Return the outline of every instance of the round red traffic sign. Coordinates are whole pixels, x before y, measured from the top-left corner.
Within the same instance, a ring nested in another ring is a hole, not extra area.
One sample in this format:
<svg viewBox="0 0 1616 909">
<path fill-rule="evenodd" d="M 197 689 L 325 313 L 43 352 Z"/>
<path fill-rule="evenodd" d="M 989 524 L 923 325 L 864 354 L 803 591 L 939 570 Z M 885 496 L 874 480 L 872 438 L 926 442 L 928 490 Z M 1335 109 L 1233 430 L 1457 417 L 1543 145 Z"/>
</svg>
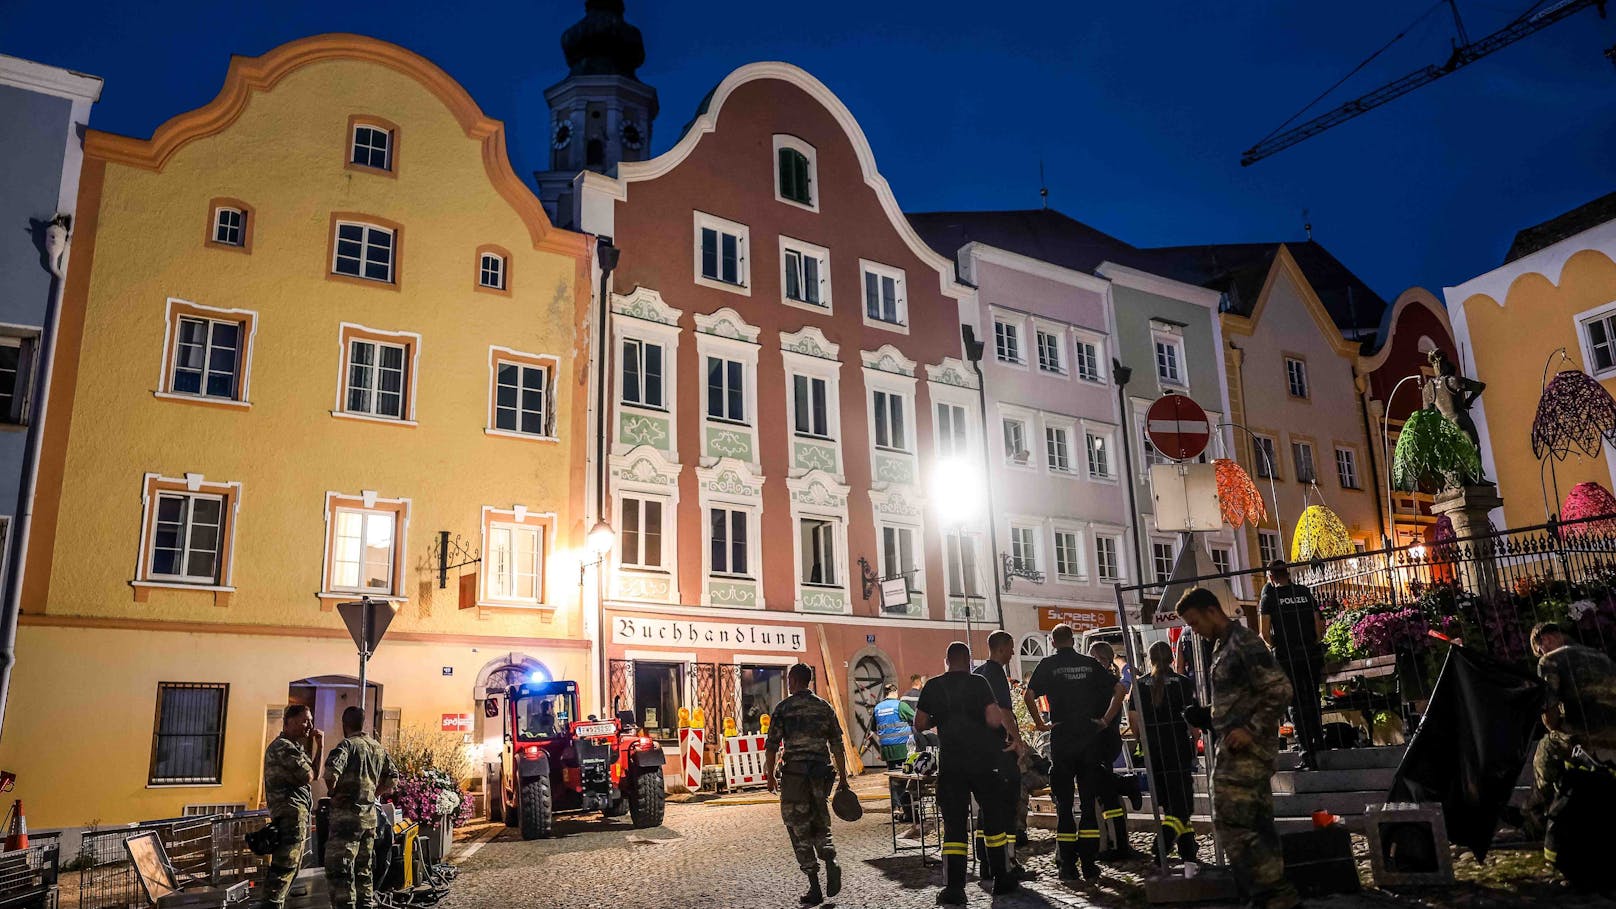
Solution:
<svg viewBox="0 0 1616 909">
<path fill-rule="evenodd" d="M 1208 416 L 1202 407 L 1192 399 L 1179 394 L 1168 394 L 1154 401 L 1146 412 L 1146 432 L 1153 446 L 1165 457 L 1177 461 L 1193 459 L 1204 451 L 1210 439 L 1211 425 Z"/>
</svg>

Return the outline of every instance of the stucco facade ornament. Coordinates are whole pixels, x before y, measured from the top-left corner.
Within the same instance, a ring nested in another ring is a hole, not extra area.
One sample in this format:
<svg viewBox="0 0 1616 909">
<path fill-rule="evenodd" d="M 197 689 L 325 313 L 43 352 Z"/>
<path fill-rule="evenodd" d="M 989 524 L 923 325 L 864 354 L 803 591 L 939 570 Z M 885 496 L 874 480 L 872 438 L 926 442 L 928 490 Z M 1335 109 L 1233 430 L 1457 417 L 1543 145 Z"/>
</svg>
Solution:
<svg viewBox="0 0 1616 909">
<path fill-rule="evenodd" d="M 919 518 L 923 510 L 922 503 L 906 495 L 903 490 L 897 489 L 885 492 L 871 491 L 872 505 L 877 513 L 890 517 Z"/>
<path fill-rule="evenodd" d="M 935 383 L 975 390 L 978 386 L 975 374 L 963 361 L 956 358 L 945 358 L 939 365 L 926 365 L 928 380 Z"/>
<path fill-rule="evenodd" d="M 667 305 L 663 300 L 659 292 L 653 289 L 641 286 L 636 288 L 627 295 L 612 294 L 612 311 L 616 314 L 672 326 L 676 326 L 683 311 Z"/>
<path fill-rule="evenodd" d="M 756 475 L 747 463 L 731 458 L 724 458 L 709 467 L 697 469 L 698 481 L 703 492 L 735 498 L 760 499 L 764 478 Z"/>
<path fill-rule="evenodd" d="M 839 361 L 839 345 L 830 342 L 819 328 L 810 326 L 794 333 L 781 333 L 782 350 L 833 361 Z"/>
<path fill-rule="evenodd" d="M 914 377 L 917 364 L 903 355 L 895 346 L 888 344 L 874 351 L 861 351 L 862 364 L 867 368 L 908 377 Z"/>
<path fill-rule="evenodd" d="M 699 333 L 755 344 L 762 329 L 748 324 L 733 308 L 724 307 L 710 314 L 695 314 L 694 319 Z"/>
<path fill-rule="evenodd" d="M 829 475 L 819 471 L 813 471 L 800 478 L 788 480 L 788 486 L 794 504 L 808 507 L 839 511 L 846 510 L 849 487 L 838 483 Z"/>
</svg>

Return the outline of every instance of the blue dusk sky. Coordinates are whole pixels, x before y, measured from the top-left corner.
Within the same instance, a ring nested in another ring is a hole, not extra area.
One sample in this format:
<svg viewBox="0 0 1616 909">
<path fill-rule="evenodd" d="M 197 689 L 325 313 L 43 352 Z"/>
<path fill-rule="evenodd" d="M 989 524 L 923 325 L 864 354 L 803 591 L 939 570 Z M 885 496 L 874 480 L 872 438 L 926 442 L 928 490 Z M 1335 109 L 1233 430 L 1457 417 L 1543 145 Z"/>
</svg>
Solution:
<svg viewBox="0 0 1616 909">
<path fill-rule="evenodd" d="M 808 5 L 735 0 L 627 0 L 627 18 L 642 30 L 648 54 L 639 76 L 661 93 L 652 150 L 669 148 L 705 93 L 735 66 L 766 58 L 805 67 L 839 95 L 860 121 L 902 206 L 908 211 L 1038 207 L 1039 161 L 1044 161 L 1052 206 L 1138 246 L 1302 239 L 1305 208 L 1316 238 L 1388 300 L 1414 283 L 1439 291 L 1499 265 L 1515 232 L 1616 189 L 1616 68 L 1601 52 L 1616 43 L 1616 24 L 1586 10 L 1476 64 L 1251 167 L 1241 168 L 1238 155 L 1404 29 L 1405 37 L 1328 99 L 1316 113 L 1447 55 L 1455 27 L 1445 5 L 1374 0 L 1329 5 L 1303 0 L 1132 3 L 819 0 Z M 582 0 L 450 4 L 398 0 L 386 3 L 0 2 L 0 52 L 102 76 L 106 86 L 90 123 L 102 130 L 147 138 L 168 117 L 205 104 L 218 91 L 231 54 L 258 55 L 285 41 L 321 32 L 357 32 L 396 42 L 433 60 L 460 81 L 488 114 L 507 122 L 514 167 L 524 177 L 547 165 L 548 116 L 542 91 L 566 75 L 558 36 L 583 14 Z M 1458 0 L 1473 40 L 1526 10 L 1529 0 Z"/>
</svg>

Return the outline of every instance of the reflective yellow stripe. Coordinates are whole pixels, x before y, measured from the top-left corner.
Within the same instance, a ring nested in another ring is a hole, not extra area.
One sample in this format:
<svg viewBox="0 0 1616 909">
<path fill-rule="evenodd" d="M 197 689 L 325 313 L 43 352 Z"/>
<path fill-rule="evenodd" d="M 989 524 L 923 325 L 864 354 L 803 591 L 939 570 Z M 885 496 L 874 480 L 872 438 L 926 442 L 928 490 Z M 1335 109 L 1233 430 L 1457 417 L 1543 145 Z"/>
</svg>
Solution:
<svg viewBox="0 0 1616 909">
<path fill-rule="evenodd" d="M 997 835 L 984 837 L 985 844 L 988 848 L 992 848 L 1004 846 L 1008 844 L 1010 838 L 1006 833 Z"/>
<path fill-rule="evenodd" d="M 1086 839 L 1092 838 L 1093 839 L 1100 839 L 1100 832 L 1097 830 L 1084 830 L 1079 832 L 1079 837 Z"/>
<path fill-rule="evenodd" d="M 1173 832 L 1176 835 L 1181 835 L 1185 832 L 1180 823 L 1176 818 L 1169 816 L 1164 816 L 1162 822 L 1162 826 Z"/>
<path fill-rule="evenodd" d="M 1114 809 L 1103 811 L 1103 817 L 1108 820 L 1123 816 L 1125 813 L 1124 809 Z"/>
<path fill-rule="evenodd" d="M 966 843 L 952 842 L 944 842 L 941 848 L 941 854 L 945 856 L 955 855 L 960 856 L 964 856 L 968 854 L 968 847 Z"/>
<path fill-rule="evenodd" d="M 1067 833 L 1057 832 L 1056 837 L 1057 842 L 1076 842 L 1079 838 L 1077 833 Z"/>
<path fill-rule="evenodd" d="M 1545 860 L 1551 863 L 1557 862 L 1557 852 L 1546 848 L 1543 851 Z"/>
</svg>

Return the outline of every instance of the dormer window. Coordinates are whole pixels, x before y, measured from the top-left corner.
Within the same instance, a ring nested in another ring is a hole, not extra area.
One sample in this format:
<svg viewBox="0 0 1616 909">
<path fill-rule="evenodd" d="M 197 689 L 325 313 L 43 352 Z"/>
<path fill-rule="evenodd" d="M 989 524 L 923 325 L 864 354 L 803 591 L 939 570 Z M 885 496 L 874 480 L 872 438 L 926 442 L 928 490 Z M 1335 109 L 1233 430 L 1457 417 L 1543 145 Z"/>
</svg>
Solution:
<svg viewBox="0 0 1616 909">
<path fill-rule="evenodd" d="M 811 145 L 793 136 L 775 134 L 773 143 L 775 156 L 776 200 L 818 212 L 815 150 Z"/>
<path fill-rule="evenodd" d="M 377 118 L 352 117 L 350 121 L 350 150 L 348 163 L 351 168 L 391 173 L 396 171 L 396 150 L 397 128 L 392 124 Z"/>
</svg>

